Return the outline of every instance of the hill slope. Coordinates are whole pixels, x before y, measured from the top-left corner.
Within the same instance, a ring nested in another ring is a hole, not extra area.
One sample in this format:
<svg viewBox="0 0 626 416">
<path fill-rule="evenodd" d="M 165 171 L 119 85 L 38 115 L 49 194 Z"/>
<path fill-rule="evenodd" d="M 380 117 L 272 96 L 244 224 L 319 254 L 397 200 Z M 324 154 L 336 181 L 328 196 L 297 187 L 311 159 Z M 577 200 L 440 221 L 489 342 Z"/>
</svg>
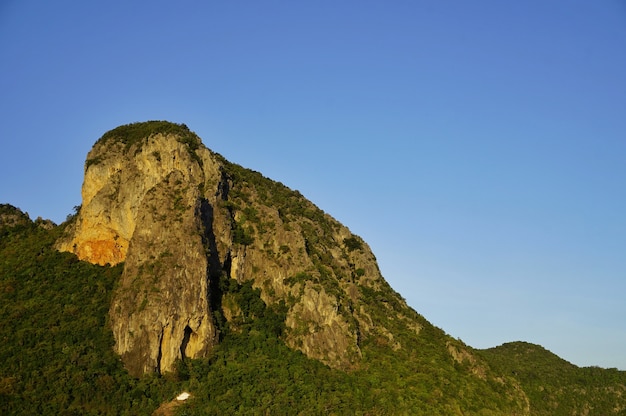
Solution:
<svg viewBox="0 0 626 416">
<path fill-rule="evenodd" d="M 599 415 L 626 414 L 626 372 L 595 367 L 580 368 L 562 359 L 540 346 L 523 342 L 514 342 L 480 352 L 496 371 L 513 377 L 519 381 L 530 401 L 534 415 L 561 415 L 594 414 Z"/>
<path fill-rule="evenodd" d="M 15 213 L 14 217 L 27 218 L 18 224 L 0 222 L 0 408 L 3 415 L 149 414 L 165 398 L 174 393 L 172 386 L 154 377 L 136 380 L 129 376 L 112 347 L 114 340 L 107 321 L 112 289 L 120 277 L 121 267 L 102 267 L 79 261 L 73 254 L 57 252 L 52 246 L 62 228 L 46 229 L 32 222 L 20 211 L 8 205 L 2 205 L 2 211 Z"/>
</svg>

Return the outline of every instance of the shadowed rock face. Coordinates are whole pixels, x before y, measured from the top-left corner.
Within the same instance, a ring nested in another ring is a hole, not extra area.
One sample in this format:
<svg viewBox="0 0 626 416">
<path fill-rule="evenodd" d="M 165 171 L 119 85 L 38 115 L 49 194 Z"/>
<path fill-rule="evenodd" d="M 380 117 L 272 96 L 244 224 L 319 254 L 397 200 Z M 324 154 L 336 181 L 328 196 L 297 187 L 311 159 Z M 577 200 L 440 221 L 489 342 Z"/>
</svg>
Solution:
<svg viewBox="0 0 626 416">
<path fill-rule="evenodd" d="M 130 242 L 121 284 L 116 292 L 111 309 L 111 318 L 118 350 L 131 372 L 135 374 L 152 371 L 170 371 L 175 360 L 184 356 L 193 358 L 205 355 L 217 341 L 217 334 L 209 300 L 209 266 L 202 238 L 204 227 L 200 215 L 198 189 L 185 186 L 180 172 L 174 171 L 147 193 L 136 219 L 136 227 Z M 172 194 L 177 202 L 175 207 L 170 206 Z M 162 214 L 170 209 L 169 215 Z"/>
<path fill-rule="evenodd" d="M 287 307 L 285 343 L 333 367 L 350 369 L 360 360 L 360 339 L 372 331 L 394 343 L 393 335 L 381 325 L 375 325 L 361 300 L 363 287 L 373 291 L 389 287 L 381 277 L 373 254 L 362 240 L 299 194 L 256 173 L 231 164 L 202 145 L 201 140 L 184 126 L 165 122 L 147 122 L 119 127 L 105 134 L 88 154 L 82 191 L 82 206 L 73 224 L 57 243 L 58 249 L 73 252 L 81 259 L 103 265 L 124 262 L 124 270 L 110 307 L 110 319 L 116 343 L 115 348 L 132 374 L 172 371 L 175 359 L 194 358 L 206 355 L 220 339 L 215 316 L 217 312 L 235 325 L 240 311 L 217 290 L 219 280 L 226 278 L 242 283 L 249 281 L 261 291 L 261 298 L 268 305 L 284 302 Z M 418 324 L 411 331 L 419 331 Z"/>
</svg>

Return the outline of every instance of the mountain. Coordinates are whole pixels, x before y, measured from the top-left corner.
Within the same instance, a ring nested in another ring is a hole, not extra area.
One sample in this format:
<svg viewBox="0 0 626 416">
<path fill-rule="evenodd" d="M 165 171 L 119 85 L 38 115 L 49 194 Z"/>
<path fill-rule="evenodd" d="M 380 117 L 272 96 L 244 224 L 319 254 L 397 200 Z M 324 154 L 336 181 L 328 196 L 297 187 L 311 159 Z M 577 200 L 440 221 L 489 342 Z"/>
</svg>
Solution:
<svg viewBox="0 0 626 416">
<path fill-rule="evenodd" d="M 205 357 L 218 342 L 224 320 L 232 324 L 244 318 L 222 287 L 233 279 L 238 285 L 248 282 L 259 291 L 264 303 L 285 312 L 285 341 L 292 347 L 335 368 L 352 368 L 361 357 L 359 337 L 380 335 L 397 344 L 387 326 L 373 329 L 371 313 L 364 308 L 363 291 L 377 292 L 401 304 L 394 319 L 416 332 L 421 328 L 404 302 L 397 299 L 380 275 L 373 255 L 364 242 L 298 194 L 257 174 L 232 165 L 202 145 L 199 138 L 184 127 L 162 122 L 123 126 L 108 133 L 98 141 L 88 155 L 82 192 L 83 202 L 74 226 L 58 244 L 60 250 L 74 252 L 80 259 L 99 264 L 125 263 L 120 286 L 114 295 L 110 316 L 117 348 L 131 374 L 171 371 L 176 359 Z"/>
<path fill-rule="evenodd" d="M 411 308 L 386 282 L 367 243 L 301 195 L 279 183 L 230 162 L 205 147 L 198 136 L 183 125 L 160 121 L 123 125 L 102 135 L 87 156 L 81 206 L 65 223 L 55 227 L 40 219 L 33 222 L 16 207 L 2 205 L 0 216 L 0 406 L 10 414 L 148 414 L 186 389 L 192 397 L 175 410 L 183 414 L 401 414 L 424 415 L 513 415 L 546 414 L 555 409 L 575 414 L 623 414 L 626 404 L 624 371 L 579 368 L 558 360 L 551 361 L 550 371 L 531 371 L 543 355 L 512 353 L 508 345 L 480 352 L 450 337 Z M 558 378 L 570 369 L 588 388 L 582 397 L 570 378 Z M 546 405 L 540 391 L 558 388 L 549 402 L 573 402 L 565 406 Z M 544 384 L 532 384 L 530 373 Z"/>
</svg>

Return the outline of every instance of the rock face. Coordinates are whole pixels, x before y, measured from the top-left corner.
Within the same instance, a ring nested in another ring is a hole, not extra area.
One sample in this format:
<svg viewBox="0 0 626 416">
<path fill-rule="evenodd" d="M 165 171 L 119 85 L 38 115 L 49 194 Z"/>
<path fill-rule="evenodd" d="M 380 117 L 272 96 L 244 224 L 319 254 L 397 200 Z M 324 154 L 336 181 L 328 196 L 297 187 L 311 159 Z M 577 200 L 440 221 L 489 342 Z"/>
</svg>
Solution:
<svg viewBox="0 0 626 416">
<path fill-rule="evenodd" d="M 83 203 L 71 233 L 58 242 L 58 249 L 74 252 L 81 259 L 100 264 L 125 262 L 123 276 L 112 303 L 110 315 L 117 348 L 131 374 L 139 375 L 145 372 L 171 370 L 176 358 L 203 356 L 218 340 L 209 300 L 208 258 L 204 238 L 207 218 L 203 217 L 203 205 L 207 205 L 198 188 L 205 180 L 207 175 L 219 175 L 218 165 L 207 149 L 195 149 L 200 141 L 182 127 L 172 134 L 166 129 L 177 127 L 161 123 L 149 123 L 123 127 L 104 136 L 88 154 L 82 191 Z M 133 141 L 133 134 L 146 135 Z"/>
<path fill-rule="evenodd" d="M 184 126 L 165 122 L 147 122 L 122 126 L 107 133 L 97 141 L 87 158 L 82 193 L 82 205 L 73 223 L 57 244 L 58 249 L 75 253 L 81 259 L 102 265 L 124 262 L 122 278 L 112 300 L 110 319 L 116 343 L 115 348 L 132 374 L 172 371 L 175 360 L 205 356 L 219 342 L 220 324 L 216 317 L 223 316 L 235 326 L 240 312 L 219 289 L 220 281 L 233 279 L 239 284 L 251 281 L 266 305 L 286 305 L 284 341 L 289 345 L 335 368 L 349 368 L 359 361 L 361 337 L 375 332 L 391 341 L 392 335 L 383 327 L 375 328 L 361 301 L 363 290 L 390 289 L 380 274 L 373 254 L 362 240 L 299 194 L 254 172 L 230 163 L 206 148 L 197 136 Z"/>
</svg>

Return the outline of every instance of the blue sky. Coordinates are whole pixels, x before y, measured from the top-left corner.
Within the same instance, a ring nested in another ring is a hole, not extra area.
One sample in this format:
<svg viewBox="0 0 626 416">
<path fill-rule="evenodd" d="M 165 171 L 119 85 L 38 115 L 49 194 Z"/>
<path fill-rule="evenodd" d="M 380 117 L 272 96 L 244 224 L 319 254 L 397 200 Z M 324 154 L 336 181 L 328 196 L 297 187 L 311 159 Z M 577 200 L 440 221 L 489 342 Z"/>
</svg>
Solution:
<svg viewBox="0 0 626 416">
<path fill-rule="evenodd" d="M 188 124 L 214 152 L 296 189 L 370 243 L 386 279 L 418 312 L 453 336 L 481 349 L 516 340 L 538 343 L 574 364 L 626 368 L 626 3 L 620 0 L 448 1 L 254 1 L 220 2 L 109 1 L 105 2 L 3 0 L 0 9 L 0 202 L 14 204 L 30 214 L 62 222 L 80 200 L 84 158 L 95 141 L 107 130 L 128 122 L 161 119 Z"/>
</svg>

